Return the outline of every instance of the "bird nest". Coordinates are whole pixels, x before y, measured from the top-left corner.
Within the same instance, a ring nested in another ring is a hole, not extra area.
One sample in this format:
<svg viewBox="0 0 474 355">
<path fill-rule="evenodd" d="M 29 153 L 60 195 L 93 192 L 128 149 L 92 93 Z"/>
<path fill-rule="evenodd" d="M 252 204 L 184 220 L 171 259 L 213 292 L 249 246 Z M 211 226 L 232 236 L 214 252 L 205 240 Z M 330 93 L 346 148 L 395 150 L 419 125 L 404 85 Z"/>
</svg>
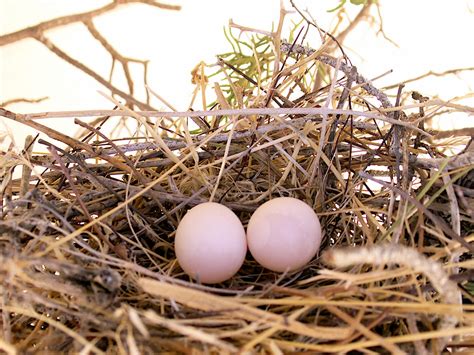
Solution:
<svg viewBox="0 0 474 355">
<path fill-rule="evenodd" d="M 472 269 L 473 227 L 472 151 L 467 145 L 471 129 L 445 132 L 427 129 L 425 123 L 438 114 L 454 111 L 472 114 L 472 108 L 406 91 L 399 84 L 397 93 L 378 87 L 355 69 L 346 56 L 338 58 L 304 46 L 295 38 L 290 41 L 258 34 L 252 38 L 251 55 L 242 50 L 240 40 L 230 37 L 235 50 L 220 57 L 216 67 L 197 66 L 192 75 L 197 87 L 204 88 L 214 79 L 215 102 L 207 103 L 202 92 L 205 111 L 163 112 L 134 109 L 110 97 L 115 110 L 19 114 L 0 108 L 2 116 L 29 125 L 49 137 L 35 141 L 30 137 L 23 150 L 2 152 L 2 218 L 0 222 L 3 339 L 0 348 L 9 352 L 157 353 L 162 352 L 191 353 L 255 352 L 260 353 L 303 352 L 343 353 L 350 352 L 436 353 L 469 345 L 474 330 Z M 320 218 L 324 236 L 319 255 L 297 272 L 279 274 L 260 267 L 249 254 L 239 272 L 229 280 L 216 285 L 202 285 L 187 277 L 176 262 L 173 244 L 176 227 L 189 208 L 206 201 L 220 202 L 236 212 L 245 227 L 253 211 L 266 200 L 282 196 L 296 197 L 313 207 Z M 41 124 L 44 118 L 73 117 L 84 133 L 77 139 Z M 48 154 L 34 154 L 33 144 L 46 145 Z M 15 166 L 22 166 L 22 177 L 11 177 Z"/>
</svg>

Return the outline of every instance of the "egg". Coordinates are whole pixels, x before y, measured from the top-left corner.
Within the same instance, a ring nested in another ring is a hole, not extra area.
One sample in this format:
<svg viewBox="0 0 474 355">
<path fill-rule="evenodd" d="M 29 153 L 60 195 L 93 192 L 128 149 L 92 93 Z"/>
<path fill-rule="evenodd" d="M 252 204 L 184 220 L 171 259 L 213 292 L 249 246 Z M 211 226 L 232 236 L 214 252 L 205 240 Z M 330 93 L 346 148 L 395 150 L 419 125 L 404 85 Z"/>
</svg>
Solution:
<svg viewBox="0 0 474 355">
<path fill-rule="evenodd" d="M 247 231 L 247 240 L 249 251 L 257 262 L 266 268 L 278 272 L 293 271 L 299 269 L 308 263 L 318 252 L 321 241 L 321 228 L 319 220 L 313 209 L 301 200 L 288 197 L 274 198 L 258 207 L 249 220 Z"/>
<path fill-rule="evenodd" d="M 222 282 L 232 277 L 240 268 L 244 261 L 247 250 L 245 229 L 237 216 L 229 208 L 219 203 L 207 202 L 198 205 L 189 210 L 178 225 L 175 237 L 175 251 L 178 263 L 189 276 L 200 282 L 209 284 Z"/>
</svg>

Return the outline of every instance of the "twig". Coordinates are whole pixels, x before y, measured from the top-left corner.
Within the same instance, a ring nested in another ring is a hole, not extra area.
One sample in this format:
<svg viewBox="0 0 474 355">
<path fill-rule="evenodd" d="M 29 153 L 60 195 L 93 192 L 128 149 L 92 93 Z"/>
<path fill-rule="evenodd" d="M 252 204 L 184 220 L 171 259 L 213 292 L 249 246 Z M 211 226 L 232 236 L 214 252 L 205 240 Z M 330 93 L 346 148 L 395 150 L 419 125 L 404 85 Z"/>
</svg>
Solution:
<svg viewBox="0 0 474 355">
<path fill-rule="evenodd" d="M 361 334 L 365 336 L 369 339 L 377 342 L 384 348 L 392 354 L 401 355 L 405 355 L 406 353 L 402 351 L 399 347 L 394 344 L 385 341 L 383 336 L 381 336 L 372 331 L 362 324 L 358 320 L 354 319 L 349 315 L 338 308 L 334 306 L 328 306 L 328 310 L 339 318 L 345 322 L 350 326 L 354 328 Z"/>
<path fill-rule="evenodd" d="M 460 292 L 457 287 L 456 283 L 449 279 L 441 264 L 426 257 L 414 248 L 391 244 L 384 245 L 375 245 L 367 247 L 346 248 L 334 249 L 325 252 L 322 257 L 323 261 L 328 264 L 338 267 L 345 267 L 353 265 L 366 264 L 370 264 L 378 266 L 396 264 L 408 266 L 416 272 L 423 273 L 448 304 L 459 304 L 459 296 Z M 442 330 L 454 328 L 458 322 L 458 318 L 450 315 L 444 317 L 443 324 L 439 325 Z M 438 350 L 442 351 L 449 338 L 445 338 Z"/>
<path fill-rule="evenodd" d="M 95 72 L 91 69 L 82 63 L 75 59 L 71 57 L 55 45 L 41 33 L 40 33 L 33 37 L 37 40 L 59 57 L 77 68 L 93 78 L 108 89 L 113 93 L 118 95 L 127 100 L 127 102 L 135 104 L 138 107 L 142 109 L 150 110 L 154 109 L 151 106 L 138 100 L 129 94 L 128 94 L 117 88 L 108 81 Z"/>
<path fill-rule="evenodd" d="M 471 151 L 464 153 L 448 158 L 417 158 L 414 164 L 428 168 L 438 168 L 442 164 L 448 159 L 447 168 L 451 170 L 454 169 L 474 165 L 474 151 Z"/>
<path fill-rule="evenodd" d="M 313 165 L 310 177 L 308 180 L 308 185 L 313 185 L 317 172 L 321 175 L 324 174 L 323 179 L 321 184 L 323 188 L 321 192 L 320 199 L 325 201 L 326 193 L 325 189 L 329 171 L 329 166 L 325 165 L 320 165 L 320 160 L 322 155 L 332 151 L 332 142 L 327 142 L 326 139 L 328 115 L 323 114 L 323 118 L 321 128 L 321 132 L 319 138 L 319 147 L 316 154 Z M 339 69 L 342 63 L 342 58 L 338 58 L 337 62 L 327 97 L 323 108 L 329 108 L 334 95 L 334 91 L 335 85 L 337 81 L 337 77 Z M 322 148 L 327 144 L 328 145 L 327 149 Z M 333 158 L 330 154 L 328 158 Z M 335 123 L 334 121 L 333 126 L 336 127 Z"/>
<path fill-rule="evenodd" d="M 34 137 L 30 135 L 28 135 L 25 140 L 24 152 L 24 156 L 28 163 L 22 166 L 22 175 L 20 189 L 20 196 L 24 196 L 28 192 L 29 188 L 29 183 L 31 175 L 32 170 L 29 164 L 31 160 L 34 142 L 38 136 Z"/>
<path fill-rule="evenodd" d="M 320 115 L 324 114 L 329 115 L 351 115 L 354 117 L 364 117 L 379 120 L 396 125 L 400 125 L 421 133 L 426 136 L 431 137 L 428 133 L 414 126 L 409 122 L 397 121 L 380 113 L 369 111 L 362 111 L 335 109 L 316 107 L 294 107 L 290 108 L 257 108 L 216 110 L 171 112 L 149 111 L 136 111 L 135 113 L 145 117 L 188 117 L 211 116 L 251 115 Z M 87 110 L 83 111 L 67 111 L 49 112 L 26 114 L 20 116 L 28 120 L 49 118 L 84 117 L 108 115 L 106 116 L 131 116 L 130 111 L 122 110 Z M 0 108 L 0 115 L 9 118 L 20 115 L 4 109 Z"/>
<path fill-rule="evenodd" d="M 16 42 L 27 38 L 34 37 L 41 33 L 54 28 L 63 26 L 77 22 L 81 22 L 103 14 L 112 10 L 121 5 L 135 3 L 141 3 L 169 10 L 180 10 L 182 6 L 165 4 L 150 0 L 116 0 L 111 3 L 103 7 L 87 12 L 61 17 L 38 24 L 15 32 L 0 36 L 0 46 L 1 46 Z"/>
<path fill-rule="evenodd" d="M 344 50 L 338 39 L 333 35 L 329 32 L 322 29 L 313 21 L 309 20 L 298 7 L 294 4 L 294 0 L 290 0 L 290 2 L 292 6 L 300 15 L 307 23 L 315 27 L 318 31 L 323 33 L 332 39 L 336 44 L 340 50 L 345 59 L 349 61 L 350 64 L 350 58 L 346 55 Z"/>
<path fill-rule="evenodd" d="M 54 139 L 64 143 L 73 148 L 86 151 L 93 155 L 93 156 L 100 157 L 105 160 L 125 171 L 132 174 L 132 170 L 127 165 L 116 159 L 107 155 L 104 155 L 99 152 L 94 151 L 94 150 L 91 146 L 87 144 L 77 140 L 67 135 L 52 129 L 48 127 L 31 120 L 25 118 L 25 116 L 20 114 L 16 114 L 10 111 L 0 108 L 0 115 L 26 125 L 37 130 L 37 131 L 42 132 Z"/>
<path fill-rule="evenodd" d="M 440 77 L 445 76 L 451 74 L 455 75 L 462 72 L 469 71 L 474 71 L 474 67 L 465 67 L 463 68 L 457 68 L 448 70 L 441 72 L 429 71 L 423 74 L 400 83 L 387 86 L 386 86 L 382 89 L 388 90 L 396 87 L 400 85 L 401 84 L 407 84 L 413 82 L 419 81 L 421 79 L 431 76 Z"/>
<path fill-rule="evenodd" d="M 337 35 L 337 40 L 339 43 L 343 43 L 348 34 L 352 32 L 355 27 L 366 17 L 368 17 L 369 13 L 370 13 L 371 5 L 372 5 L 377 2 L 373 1 L 367 1 L 362 7 L 362 8 L 357 14 L 354 18 L 354 19 L 350 21 L 349 25 Z"/>
<path fill-rule="evenodd" d="M 337 109 L 343 109 L 345 103 L 349 96 L 350 90 L 353 82 L 357 73 L 357 67 L 353 66 L 351 72 L 347 77 L 347 82 L 344 88 L 337 105 Z M 336 118 L 332 124 L 328 140 L 328 149 L 329 147 L 328 156 L 332 157 L 333 153 L 335 152 L 336 146 L 335 136 L 337 127 L 339 124 L 340 115 L 336 115 Z"/>
<path fill-rule="evenodd" d="M 170 10 L 180 10 L 180 6 L 164 4 L 151 0 L 116 0 L 111 3 L 101 8 L 87 12 L 61 17 L 32 26 L 16 32 L 0 36 L 0 46 L 6 45 L 12 43 L 28 38 L 34 38 L 44 45 L 51 51 L 62 59 L 74 66 L 85 73 L 116 94 L 125 99 L 129 105 L 135 105 L 142 109 L 153 109 L 148 103 L 149 97 L 147 93 L 147 103 L 143 103 L 133 97 L 134 90 L 133 86 L 133 82 L 128 65 L 129 62 L 135 62 L 143 64 L 144 68 L 144 82 L 147 83 L 147 61 L 143 61 L 124 57 L 111 46 L 106 39 L 95 27 L 92 21 L 95 17 L 111 11 L 120 5 L 135 3 L 140 3 L 159 8 Z M 70 24 L 82 21 L 94 38 L 96 38 L 111 55 L 113 60 L 111 74 L 109 80 L 103 78 L 90 68 L 79 61 L 73 58 L 59 48 L 45 36 L 45 32 L 54 28 Z M 119 61 L 122 65 L 129 88 L 129 95 L 111 84 L 111 79 L 115 61 Z"/>
<path fill-rule="evenodd" d="M 380 32 L 381 33 L 385 40 L 386 40 L 393 45 L 398 48 L 399 48 L 399 45 L 393 40 L 388 37 L 385 32 L 383 26 L 383 18 L 380 9 L 380 4 L 375 1 L 374 1 L 377 11 L 377 12 L 379 19 L 379 28 L 377 32 L 377 36 Z"/>
<path fill-rule="evenodd" d="M 437 139 L 441 139 L 446 138 L 463 136 L 470 137 L 474 136 L 474 127 L 466 127 L 457 129 L 449 130 L 437 130 L 429 129 L 425 131 L 429 133 L 432 135 Z"/>
<path fill-rule="evenodd" d="M 294 119 L 281 124 L 271 124 L 259 126 L 254 132 L 253 130 L 239 131 L 235 132 L 233 136 L 233 141 L 236 141 L 251 137 L 257 134 L 261 135 L 284 130 L 290 127 L 299 128 L 303 126 L 305 122 L 312 121 L 320 122 L 321 118 L 315 119 L 309 116 L 307 117 Z M 121 150 L 125 152 L 129 152 L 141 150 L 158 150 L 160 146 L 152 142 L 144 142 L 116 146 Z M 163 138 L 169 149 L 174 150 L 181 149 L 187 147 L 188 145 L 185 141 L 181 140 Z M 227 141 L 229 133 L 222 133 L 213 136 L 212 138 L 207 141 L 210 143 L 218 143 Z M 371 130 L 375 130 L 375 125 L 359 122 L 354 122 L 353 126 L 358 129 Z M 112 148 L 105 149 L 104 147 L 100 152 L 107 155 L 116 154 L 116 151 Z M 198 144 L 206 137 L 202 136 L 196 136 L 194 144 Z M 95 155 L 85 152 L 82 153 L 84 158 L 90 158 Z M 343 121 L 338 123 L 342 125 Z"/>
<path fill-rule="evenodd" d="M 359 84 L 371 95 L 378 99 L 384 108 L 388 108 L 393 107 L 389 100 L 387 95 L 377 88 L 367 79 L 358 73 L 355 77 L 355 81 Z M 290 52 L 299 54 L 312 55 L 316 50 L 296 44 L 294 46 L 286 41 L 282 41 L 281 48 L 282 52 Z M 321 54 L 317 59 L 322 62 L 335 68 L 337 65 L 337 59 L 328 55 Z M 352 70 L 352 66 L 341 62 L 340 70 L 344 72 L 348 77 Z"/>
<path fill-rule="evenodd" d="M 248 81 L 259 88 L 259 89 L 265 93 L 267 93 L 270 91 L 268 89 L 261 86 L 259 86 L 258 82 L 257 82 L 242 71 L 241 70 L 230 63 L 219 57 L 218 58 L 218 63 L 221 67 L 225 66 L 229 68 L 240 75 Z M 281 94 L 276 88 L 271 89 L 272 90 L 275 97 L 283 101 L 284 105 L 287 107 L 293 107 L 294 103 Z M 275 101 L 276 102 L 275 98 L 271 98 Z"/>
<path fill-rule="evenodd" d="M 401 154 L 400 143 L 402 132 L 399 126 L 393 126 L 392 135 L 392 139 L 390 147 L 390 153 L 395 155 L 396 161 L 395 167 L 396 173 L 396 183 L 399 188 L 401 184 L 401 173 L 400 169 L 401 161 Z M 398 89 L 396 101 L 395 105 L 397 108 L 400 104 L 401 96 L 404 85 L 400 85 Z M 395 120 L 400 120 L 400 111 L 396 111 L 392 114 Z"/>
<path fill-rule="evenodd" d="M 138 63 L 143 65 L 145 70 L 149 61 L 143 60 L 139 60 L 126 57 L 122 56 L 107 40 L 104 36 L 101 35 L 94 25 L 92 19 L 87 19 L 83 22 L 93 37 L 97 39 L 101 44 L 110 54 L 112 58 L 112 68 L 110 73 L 109 82 L 110 82 L 113 74 L 113 70 L 115 61 L 117 61 L 121 63 L 123 70 L 129 89 L 129 93 L 132 97 L 134 93 L 134 85 L 130 71 L 129 66 L 130 62 Z"/>
<path fill-rule="evenodd" d="M 74 181 L 71 177 L 69 170 L 59 155 L 57 151 L 54 146 L 48 146 L 49 150 L 52 156 L 59 164 L 60 168 L 63 173 L 65 177 L 69 182 L 69 184 L 76 197 L 75 201 L 76 200 L 81 208 L 83 213 L 87 218 L 90 223 L 93 219 L 86 206 L 82 199 L 80 197 L 81 195 Z M 99 226 L 95 224 L 92 227 L 94 231 L 100 238 L 103 241 L 112 249 L 114 249 L 114 247 L 107 236 L 103 234 Z"/>
<path fill-rule="evenodd" d="M 2 102 L 0 102 L 0 107 L 6 107 L 9 105 L 17 103 L 38 103 L 48 99 L 50 98 L 46 96 L 44 97 L 43 97 L 36 99 L 18 98 L 9 100 Z"/>
<path fill-rule="evenodd" d="M 337 114 L 346 115 L 351 114 L 355 116 L 361 116 L 369 118 L 380 119 L 385 120 L 384 116 L 378 113 L 348 110 L 326 108 L 314 107 L 294 107 L 290 108 L 257 108 L 235 109 L 212 110 L 198 111 L 176 111 L 172 112 L 164 111 L 134 111 L 139 115 L 147 117 L 188 117 L 211 116 L 253 115 L 318 115 L 323 114 L 332 115 Z M 68 111 L 44 112 L 27 114 L 21 115 L 26 119 L 30 120 L 50 118 L 85 117 L 98 116 L 131 116 L 130 112 L 125 110 L 82 110 L 80 111 Z M 8 111 L 4 109 L 0 111 L 0 116 L 8 117 Z M 390 124 L 395 121 L 389 120 Z"/>
<path fill-rule="evenodd" d="M 474 252 L 474 246 L 469 243 L 462 237 L 453 231 L 441 218 L 437 216 L 426 208 L 421 202 L 411 196 L 406 192 L 384 181 L 375 178 L 371 176 L 365 172 L 362 171 L 358 173 L 362 178 L 369 179 L 401 195 L 402 198 L 406 199 L 413 204 L 430 219 L 436 226 L 440 230 L 441 230 L 453 239 L 457 241 L 471 252 Z"/>
<path fill-rule="evenodd" d="M 105 135 L 97 129 L 84 122 L 80 121 L 79 119 L 75 119 L 75 123 L 91 131 L 98 135 L 103 139 L 109 143 L 115 151 L 125 162 L 130 168 L 133 172 L 133 176 L 137 178 L 142 185 L 146 185 L 150 181 L 142 173 L 137 170 L 135 165 L 130 159 L 120 148 L 116 146 L 114 142 L 112 141 Z M 161 204 L 159 200 L 155 199 L 155 201 L 160 208 L 168 218 L 171 221 L 173 221 L 173 217 L 169 216 L 165 208 Z M 141 216 L 145 221 L 147 218 L 141 214 Z"/>
<path fill-rule="evenodd" d="M 413 315 L 409 315 L 407 318 L 407 322 L 408 328 L 411 334 L 419 334 L 419 332 L 418 328 L 416 324 L 416 321 Z M 421 340 L 418 340 L 414 341 L 414 346 L 416 350 L 417 355 L 429 355 L 429 353 Z"/>
</svg>

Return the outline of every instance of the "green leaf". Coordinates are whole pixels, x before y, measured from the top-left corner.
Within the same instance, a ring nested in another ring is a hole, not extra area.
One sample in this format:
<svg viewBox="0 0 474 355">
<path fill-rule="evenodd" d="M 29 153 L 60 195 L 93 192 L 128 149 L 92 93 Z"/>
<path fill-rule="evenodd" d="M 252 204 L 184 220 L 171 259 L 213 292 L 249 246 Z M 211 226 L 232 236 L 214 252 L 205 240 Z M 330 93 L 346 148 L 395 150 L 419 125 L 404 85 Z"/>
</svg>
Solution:
<svg viewBox="0 0 474 355">
<path fill-rule="evenodd" d="M 334 8 L 330 10 L 327 10 L 327 12 L 333 12 L 341 8 L 346 2 L 346 0 L 341 0 L 339 4 Z"/>
<path fill-rule="evenodd" d="M 368 0 L 350 0 L 351 3 L 355 5 L 361 5 L 366 4 Z"/>
</svg>

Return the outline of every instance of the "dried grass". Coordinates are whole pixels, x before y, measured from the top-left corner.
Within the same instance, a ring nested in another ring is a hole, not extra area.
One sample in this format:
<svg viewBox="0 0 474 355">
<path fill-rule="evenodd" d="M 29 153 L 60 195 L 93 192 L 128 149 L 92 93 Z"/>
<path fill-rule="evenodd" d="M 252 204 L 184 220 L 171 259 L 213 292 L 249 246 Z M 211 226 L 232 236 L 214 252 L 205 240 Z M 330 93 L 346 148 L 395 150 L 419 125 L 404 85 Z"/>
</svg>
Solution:
<svg viewBox="0 0 474 355">
<path fill-rule="evenodd" d="M 463 149 L 471 130 L 458 131 L 438 147 L 439 138 L 450 137 L 449 133 L 429 131 L 423 124 L 441 109 L 472 114 L 472 108 L 413 95 L 412 100 L 400 90 L 395 101 L 360 74 L 349 63 L 295 44 L 280 42 L 279 27 L 272 38 L 258 35 L 253 44 L 254 71 L 247 71 L 248 79 L 239 72 L 239 51 L 222 57 L 216 104 L 209 111 L 163 112 L 133 110 L 110 97 L 118 110 L 65 112 L 23 115 L 0 109 L 3 116 L 31 126 L 67 148 L 43 139 L 38 142 L 47 146 L 49 154 L 35 154 L 31 137 L 21 153 L 13 149 L 1 154 L 2 181 L 1 185 L 0 258 L 3 339 L 0 346 L 4 352 L 159 353 L 231 353 L 344 352 L 440 353 L 444 350 L 469 349 L 474 335 L 473 276 L 473 154 L 469 147 L 456 156 L 445 155 L 450 148 Z M 279 275 L 262 268 L 249 255 L 238 275 L 214 287 L 194 283 L 178 268 L 173 249 L 174 231 L 188 208 L 211 199 L 229 206 L 245 224 L 258 205 L 277 196 L 292 196 L 307 202 L 319 214 L 325 234 L 321 255 L 297 273 Z M 44 117 L 94 117 L 94 123 L 74 122 L 84 130 L 80 140 L 38 123 Z M 139 127 L 126 138 L 100 133 L 113 122 L 111 116 L 128 117 Z M 329 83 L 314 90 L 317 71 L 333 72 Z M 204 89 L 209 80 L 201 69 L 195 71 L 196 88 Z M 281 44 L 283 65 L 264 45 Z M 22 165 L 22 178 L 12 179 L 13 168 Z"/>
</svg>

